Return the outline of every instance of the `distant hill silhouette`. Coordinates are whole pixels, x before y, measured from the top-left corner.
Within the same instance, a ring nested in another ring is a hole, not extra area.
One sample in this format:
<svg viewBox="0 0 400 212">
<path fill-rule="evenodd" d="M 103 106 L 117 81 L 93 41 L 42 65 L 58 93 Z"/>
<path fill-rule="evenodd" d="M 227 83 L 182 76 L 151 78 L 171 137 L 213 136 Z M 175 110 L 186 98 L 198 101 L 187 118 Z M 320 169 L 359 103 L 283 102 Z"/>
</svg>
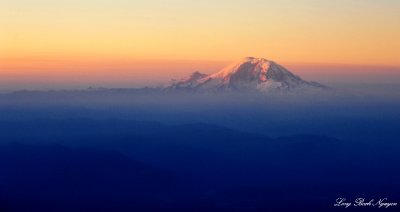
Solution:
<svg viewBox="0 0 400 212">
<path fill-rule="evenodd" d="M 362 195 L 374 198 L 382 196 L 394 199 L 399 197 L 400 184 L 397 180 L 400 176 L 398 169 L 392 169 L 400 162 L 395 147 L 387 150 L 373 151 L 376 147 L 361 146 L 321 135 L 295 135 L 286 137 L 274 138 L 207 124 L 166 125 L 155 122 L 147 122 L 110 119 L 104 120 L 82 119 L 43 119 L 28 121 L 0 121 L 0 210 L 5 211 L 180 211 L 282 211 L 292 210 L 335 211 L 331 204 L 340 195 L 350 199 Z"/>
</svg>

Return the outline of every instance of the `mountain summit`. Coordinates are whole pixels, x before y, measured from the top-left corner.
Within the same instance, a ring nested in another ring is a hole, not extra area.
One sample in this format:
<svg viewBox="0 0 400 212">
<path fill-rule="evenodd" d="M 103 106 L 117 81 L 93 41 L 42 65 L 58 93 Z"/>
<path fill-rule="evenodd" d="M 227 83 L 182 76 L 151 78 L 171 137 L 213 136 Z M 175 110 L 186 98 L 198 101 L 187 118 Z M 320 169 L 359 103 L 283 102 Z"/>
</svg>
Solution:
<svg viewBox="0 0 400 212">
<path fill-rule="evenodd" d="M 247 57 L 232 64 L 213 74 L 208 75 L 196 72 L 189 76 L 180 80 L 172 82 L 167 88 L 172 89 L 201 90 L 255 90 L 262 91 L 281 90 L 310 89 L 316 88 L 320 89 L 326 87 L 316 82 L 310 82 L 303 80 L 298 76 L 292 73 L 282 66 L 272 61 L 262 58 Z"/>
</svg>

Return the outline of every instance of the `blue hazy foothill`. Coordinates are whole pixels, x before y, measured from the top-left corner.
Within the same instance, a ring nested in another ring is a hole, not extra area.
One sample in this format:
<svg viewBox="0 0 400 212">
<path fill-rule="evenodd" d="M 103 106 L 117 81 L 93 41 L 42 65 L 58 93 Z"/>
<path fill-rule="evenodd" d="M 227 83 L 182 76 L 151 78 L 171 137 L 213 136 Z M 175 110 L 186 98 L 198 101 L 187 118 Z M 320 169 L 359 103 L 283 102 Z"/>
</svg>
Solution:
<svg viewBox="0 0 400 212">
<path fill-rule="evenodd" d="M 308 96 L 285 94 L 276 95 L 253 93 L 211 93 L 175 92 L 150 89 L 94 89 L 69 91 L 29 91 L 0 94 L 0 211 L 195 211 L 338 211 L 333 205 L 338 197 L 350 199 L 358 197 L 399 199 L 400 179 L 399 163 L 400 101 L 396 95 L 371 95 L 367 94 L 351 95 L 312 94 Z"/>
</svg>

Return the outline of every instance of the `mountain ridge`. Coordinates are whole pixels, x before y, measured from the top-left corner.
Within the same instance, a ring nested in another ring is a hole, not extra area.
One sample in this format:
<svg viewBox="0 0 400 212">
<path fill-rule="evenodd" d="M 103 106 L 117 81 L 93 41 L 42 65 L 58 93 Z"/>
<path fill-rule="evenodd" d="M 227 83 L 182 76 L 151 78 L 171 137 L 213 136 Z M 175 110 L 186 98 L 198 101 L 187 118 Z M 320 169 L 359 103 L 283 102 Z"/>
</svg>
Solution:
<svg viewBox="0 0 400 212">
<path fill-rule="evenodd" d="M 173 90 L 179 89 L 190 90 L 255 90 L 265 92 L 276 90 L 286 90 L 284 91 L 303 89 L 323 89 L 327 87 L 316 82 L 305 81 L 297 75 L 291 72 L 281 65 L 271 60 L 263 58 L 246 57 L 229 65 L 219 71 L 212 74 L 204 74 L 198 71 L 194 72 L 190 76 L 177 81 L 174 81 L 166 87 L 166 89 Z"/>
</svg>

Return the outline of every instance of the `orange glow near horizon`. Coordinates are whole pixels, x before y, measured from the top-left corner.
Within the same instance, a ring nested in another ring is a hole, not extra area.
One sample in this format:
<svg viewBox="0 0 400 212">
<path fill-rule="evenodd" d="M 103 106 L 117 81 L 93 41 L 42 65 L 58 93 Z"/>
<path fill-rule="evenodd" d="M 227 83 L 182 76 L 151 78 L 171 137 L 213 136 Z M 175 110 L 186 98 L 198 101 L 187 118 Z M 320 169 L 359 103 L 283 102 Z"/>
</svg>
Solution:
<svg viewBox="0 0 400 212">
<path fill-rule="evenodd" d="M 26 0 L 0 0 L 0 81 L 11 80 L 48 79 L 59 80 L 66 79 L 82 81 L 103 81 L 133 79 L 166 79 L 184 75 L 195 70 L 206 72 L 216 71 L 228 63 L 246 56 L 263 57 L 284 64 L 294 64 L 293 69 L 305 70 L 299 64 L 319 64 L 322 69 L 313 69 L 312 74 L 332 74 L 338 70 L 330 68 L 342 64 L 353 64 L 364 66 L 400 67 L 400 2 L 391 0 L 371 1 L 340 0 L 331 2 L 307 0 L 292 1 L 286 0 L 275 1 L 247 0 L 232 1 L 222 0 L 217 2 L 207 0 L 195 2 L 177 0 L 165 1 L 160 0 L 138 1 L 115 0 L 59 1 L 40 0 L 33 2 Z M 398 72 L 399 68 L 384 68 L 391 73 Z M 332 70 L 329 73 L 319 70 Z"/>
</svg>

